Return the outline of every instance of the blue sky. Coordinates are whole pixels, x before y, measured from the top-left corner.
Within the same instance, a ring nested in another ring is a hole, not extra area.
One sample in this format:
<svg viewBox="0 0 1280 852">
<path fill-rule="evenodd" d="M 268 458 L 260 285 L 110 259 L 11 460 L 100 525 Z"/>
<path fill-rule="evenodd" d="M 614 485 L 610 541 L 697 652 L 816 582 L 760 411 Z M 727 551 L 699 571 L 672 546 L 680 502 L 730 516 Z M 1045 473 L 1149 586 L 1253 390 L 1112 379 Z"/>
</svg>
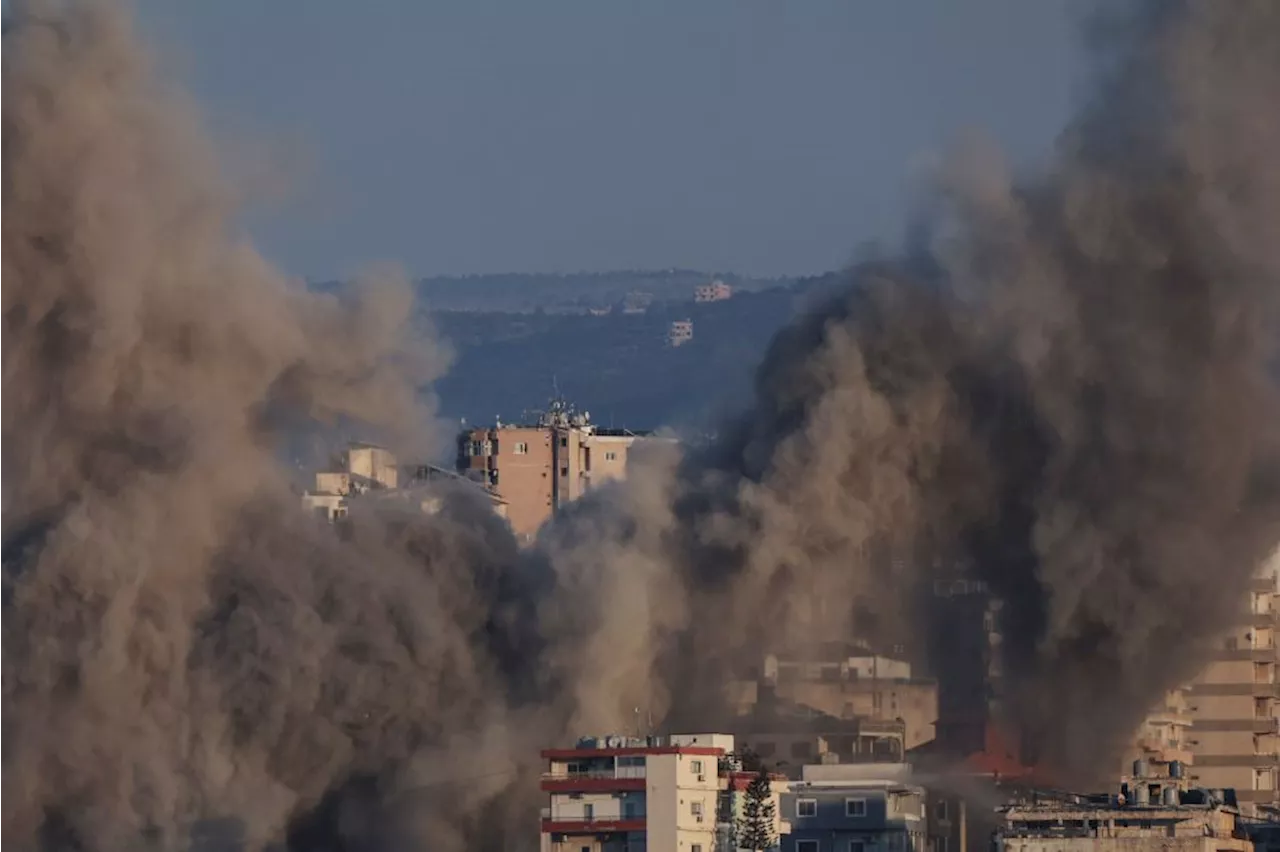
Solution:
<svg viewBox="0 0 1280 852">
<path fill-rule="evenodd" d="M 415 275 L 681 267 L 760 274 L 808 273 L 838 267 L 865 239 L 897 239 L 912 194 L 913 174 L 962 130 L 978 127 L 994 136 L 1021 163 L 1043 157 L 1079 93 L 1081 61 L 1071 0 L 632 0 L 456 0 L 367 0 L 356 4 L 334 0 L 141 0 L 139 15 L 168 67 L 194 91 L 220 138 L 265 140 L 291 180 L 288 203 L 262 209 L 250 223 L 266 254 L 295 273 L 318 277 L 343 275 L 371 262 L 396 261 Z"/>
</svg>

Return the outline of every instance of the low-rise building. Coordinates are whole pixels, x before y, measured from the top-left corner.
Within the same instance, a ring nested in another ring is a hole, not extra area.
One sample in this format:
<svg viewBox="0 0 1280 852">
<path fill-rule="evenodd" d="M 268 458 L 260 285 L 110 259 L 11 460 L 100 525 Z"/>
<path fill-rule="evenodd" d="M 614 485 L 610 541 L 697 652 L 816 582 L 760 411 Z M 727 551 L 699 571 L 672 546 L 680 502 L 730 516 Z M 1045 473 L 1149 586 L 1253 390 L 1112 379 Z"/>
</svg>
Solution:
<svg viewBox="0 0 1280 852">
<path fill-rule="evenodd" d="M 782 817 L 790 823 L 790 832 L 782 838 L 781 852 L 924 852 L 929 849 L 927 812 L 928 800 L 925 788 L 910 781 L 910 768 L 903 763 L 854 766 L 805 766 L 801 778 L 782 797 Z"/>
<path fill-rule="evenodd" d="M 303 492 L 302 501 L 304 507 L 331 522 L 348 517 L 352 499 L 370 503 L 398 503 L 410 505 L 427 514 L 434 514 L 442 506 L 442 494 L 437 486 L 445 482 L 477 489 L 477 483 L 456 473 L 428 464 L 401 467 L 393 454 L 383 448 L 368 444 L 353 444 L 332 463 L 332 469 L 314 473 L 314 487 Z M 491 489 L 480 487 L 494 512 L 501 517 L 506 517 L 507 503 Z"/>
<path fill-rule="evenodd" d="M 667 340 L 668 345 L 672 347 L 679 347 L 692 341 L 694 336 L 693 321 L 690 319 L 672 321 L 668 329 Z"/>
<path fill-rule="evenodd" d="M 732 287 L 721 280 L 715 280 L 709 283 L 701 285 L 695 288 L 694 299 L 696 303 L 705 303 L 726 300 L 732 297 Z"/>
<path fill-rule="evenodd" d="M 583 738 L 574 747 L 542 751 L 548 765 L 540 787 L 549 796 L 541 821 L 541 851 L 546 852 L 640 852 L 647 849 L 692 852 L 716 852 L 721 834 L 720 820 L 733 812 L 732 796 L 742 793 L 733 771 L 734 737 L 715 733 L 643 737 L 608 736 Z"/>
</svg>

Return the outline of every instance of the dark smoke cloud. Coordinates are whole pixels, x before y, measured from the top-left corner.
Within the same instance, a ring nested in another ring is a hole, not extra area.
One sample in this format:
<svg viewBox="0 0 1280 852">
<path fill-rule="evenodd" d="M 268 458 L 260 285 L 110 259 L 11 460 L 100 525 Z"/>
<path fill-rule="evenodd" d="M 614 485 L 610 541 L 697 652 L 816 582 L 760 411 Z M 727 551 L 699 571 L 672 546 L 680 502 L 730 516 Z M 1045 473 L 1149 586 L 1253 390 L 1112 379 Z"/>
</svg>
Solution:
<svg viewBox="0 0 1280 852">
<path fill-rule="evenodd" d="M 519 553 L 509 532 L 465 493 L 451 494 L 434 517 L 369 503 L 339 533 L 303 518 L 276 453 L 282 429 L 355 420 L 411 443 L 432 431 L 417 391 L 444 367 L 439 348 L 408 333 L 409 295 L 393 281 L 371 281 L 351 303 L 301 291 L 272 270 L 230 228 L 230 205 L 188 105 L 159 81 L 116 6 L 30 2 L 14 8 L 4 36 L 4 839 L 20 848 L 181 848 L 198 822 L 234 816 L 252 848 L 282 842 L 299 849 L 512 849 L 536 844 L 536 748 L 578 733 L 631 729 L 636 708 L 671 727 L 707 729 L 723 724 L 723 682 L 767 649 L 853 635 L 911 644 L 928 615 L 917 599 L 936 564 L 968 563 L 1006 599 L 1012 714 L 1063 772 L 1089 774 L 1163 690 L 1191 674 L 1208 637 L 1230 622 L 1251 572 L 1278 540 L 1276 394 L 1268 372 L 1280 258 L 1271 236 L 1279 202 L 1280 10 L 1264 1 L 1167 6 L 1119 29 L 1098 99 L 1080 118 L 1041 177 L 1015 180 L 987 146 L 966 146 L 942 173 L 932 226 L 902 260 L 860 267 L 847 289 L 778 335 L 758 372 L 755 404 L 704 454 L 659 451 L 626 482 L 599 490 L 547 530 L 532 553 Z"/>
</svg>

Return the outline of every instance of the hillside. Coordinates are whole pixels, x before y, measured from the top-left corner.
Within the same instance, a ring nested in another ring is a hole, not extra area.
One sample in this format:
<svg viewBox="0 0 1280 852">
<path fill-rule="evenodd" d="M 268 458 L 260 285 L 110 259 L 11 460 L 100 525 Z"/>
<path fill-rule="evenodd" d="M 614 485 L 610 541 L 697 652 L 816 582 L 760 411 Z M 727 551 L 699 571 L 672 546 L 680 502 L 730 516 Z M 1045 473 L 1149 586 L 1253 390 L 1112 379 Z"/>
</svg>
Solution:
<svg viewBox="0 0 1280 852">
<path fill-rule="evenodd" d="M 449 374 L 436 385 L 444 416 L 476 423 L 519 420 L 525 411 L 541 409 L 552 395 L 554 386 L 602 425 L 644 429 L 697 422 L 709 412 L 739 403 L 749 389 L 752 373 L 771 337 L 813 294 L 831 284 L 832 275 L 795 285 L 735 294 L 731 300 L 700 304 L 688 301 L 654 304 L 646 313 L 605 315 L 460 311 L 433 311 L 431 317 L 438 330 L 454 344 L 459 356 Z M 666 336 L 671 320 L 692 319 L 695 339 L 677 349 L 667 345 Z"/>
<path fill-rule="evenodd" d="M 715 279 L 723 280 L 739 292 L 755 291 L 791 284 L 791 279 L 754 278 L 732 274 L 671 269 L 656 271 L 621 271 L 559 275 L 514 273 L 450 277 L 444 276 L 422 279 L 416 284 L 420 300 L 433 311 L 449 312 L 472 311 L 526 313 L 541 310 L 551 313 L 578 313 L 618 305 L 631 293 L 647 294 L 655 302 L 685 301 L 692 298 L 694 288 Z"/>
</svg>

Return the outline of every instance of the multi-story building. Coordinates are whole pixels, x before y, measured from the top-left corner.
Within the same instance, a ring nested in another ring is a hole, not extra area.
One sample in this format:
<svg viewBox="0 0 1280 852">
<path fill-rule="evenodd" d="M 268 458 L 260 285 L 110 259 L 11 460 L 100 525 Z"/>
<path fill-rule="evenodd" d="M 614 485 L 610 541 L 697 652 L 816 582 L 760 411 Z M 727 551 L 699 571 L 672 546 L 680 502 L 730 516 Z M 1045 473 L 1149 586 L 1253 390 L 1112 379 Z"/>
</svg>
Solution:
<svg viewBox="0 0 1280 852">
<path fill-rule="evenodd" d="M 719 818 L 734 811 L 723 799 L 739 791 L 727 759 L 734 749 L 734 737 L 724 734 L 692 734 L 661 737 L 594 737 L 581 739 L 574 748 L 543 750 L 548 766 L 540 787 L 550 798 L 542 813 L 540 852 L 642 852 L 646 849 L 682 852 L 716 852 Z"/>
<path fill-rule="evenodd" d="M 621 429 L 603 429 L 591 423 L 588 413 L 579 413 L 560 399 L 556 401 L 530 425 L 503 425 L 465 430 L 458 438 L 458 472 L 491 488 L 506 505 L 506 516 L 517 536 L 527 543 L 547 520 L 560 509 L 607 481 L 625 478 L 629 455 L 637 442 L 656 440 L 651 434 Z"/>
<path fill-rule="evenodd" d="M 1174 788 L 1152 800 L 1138 803 L 1109 796 L 1037 796 L 1035 800 L 1006 807 L 995 839 L 994 852 L 1093 852 L 1097 850 L 1127 850 L 1131 852 L 1253 852 L 1254 846 L 1236 809 L 1198 791 L 1180 794 Z"/>
<path fill-rule="evenodd" d="M 694 300 L 698 303 L 704 303 L 726 300 L 732 297 L 732 287 L 721 280 L 715 280 L 709 283 L 695 287 Z"/>
<path fill-rule="evenodd" d="M 937 845 L 928 841 L 928 798 L 924 788 L 909 781 L 911 771 L 903 763 L 855 766 L 804 766 L 801 779 L 782 796 L 782 818 L 790 822 L 790 832 L 782 838 L 781 852 L 923 852 Z"/>
<path fill-rule="evenodd" d="M 911 663 L 864 650 L 841 646 L 801 657 L 770 654 L 765 657 L 758 679 L 734 684 L 733 694 L 738 703 L 737 712 L 746 716 L 765 689 L 780 701 L 806 706 L 828 716 L 849 720 L 901 721 L 903 727 L 905 748 L 912 749 L 934 739 L 938 710 L 938 683 L 931 679 L 913 677 Z"/>
<path fill-rule="evenodd" d="M 1280 689 L 1276 677 L 1277 660 L 1276 633 L 1280 599 L 1277 584 L 1277 561 L 1272 559 L 1255 574 L 1241 623 L 1222 637 L 1209 662 L 1191 686 L 1191 725 L 1189 744 L 1195 760 L 1190 776 L 1199 786 L 1216 789 L 1233 788 L 1245 808 L 1280 805 L 1277 769 L 1280 765 Z"/>
<path fill-rule="evenodd" d="M 806 764 L 845 764 L 898 762 L 904 758 L 904 724 L 899 720 L 881 720 L 862 718 L 840 719 L 805 706 L 784 702 L 773 702 L 766 699 L 749 715 L 735 719 L 735 734 L 742 748 L 756 754 L 768 766 L 795 778 Z"/>
<path fill-rule="evenodd" d="M 939 749 L 954 756 L 981 753 L 987 748 L 989 732 L 999 722 L 1003 672 L 1001 649 L 1003 640 L 1000 624 L 1002 604 L 982 582 L 960 576 L 934 583 L 928 653 L 937 677 L 937 716 L 936 733 Z"/>
</svg>

